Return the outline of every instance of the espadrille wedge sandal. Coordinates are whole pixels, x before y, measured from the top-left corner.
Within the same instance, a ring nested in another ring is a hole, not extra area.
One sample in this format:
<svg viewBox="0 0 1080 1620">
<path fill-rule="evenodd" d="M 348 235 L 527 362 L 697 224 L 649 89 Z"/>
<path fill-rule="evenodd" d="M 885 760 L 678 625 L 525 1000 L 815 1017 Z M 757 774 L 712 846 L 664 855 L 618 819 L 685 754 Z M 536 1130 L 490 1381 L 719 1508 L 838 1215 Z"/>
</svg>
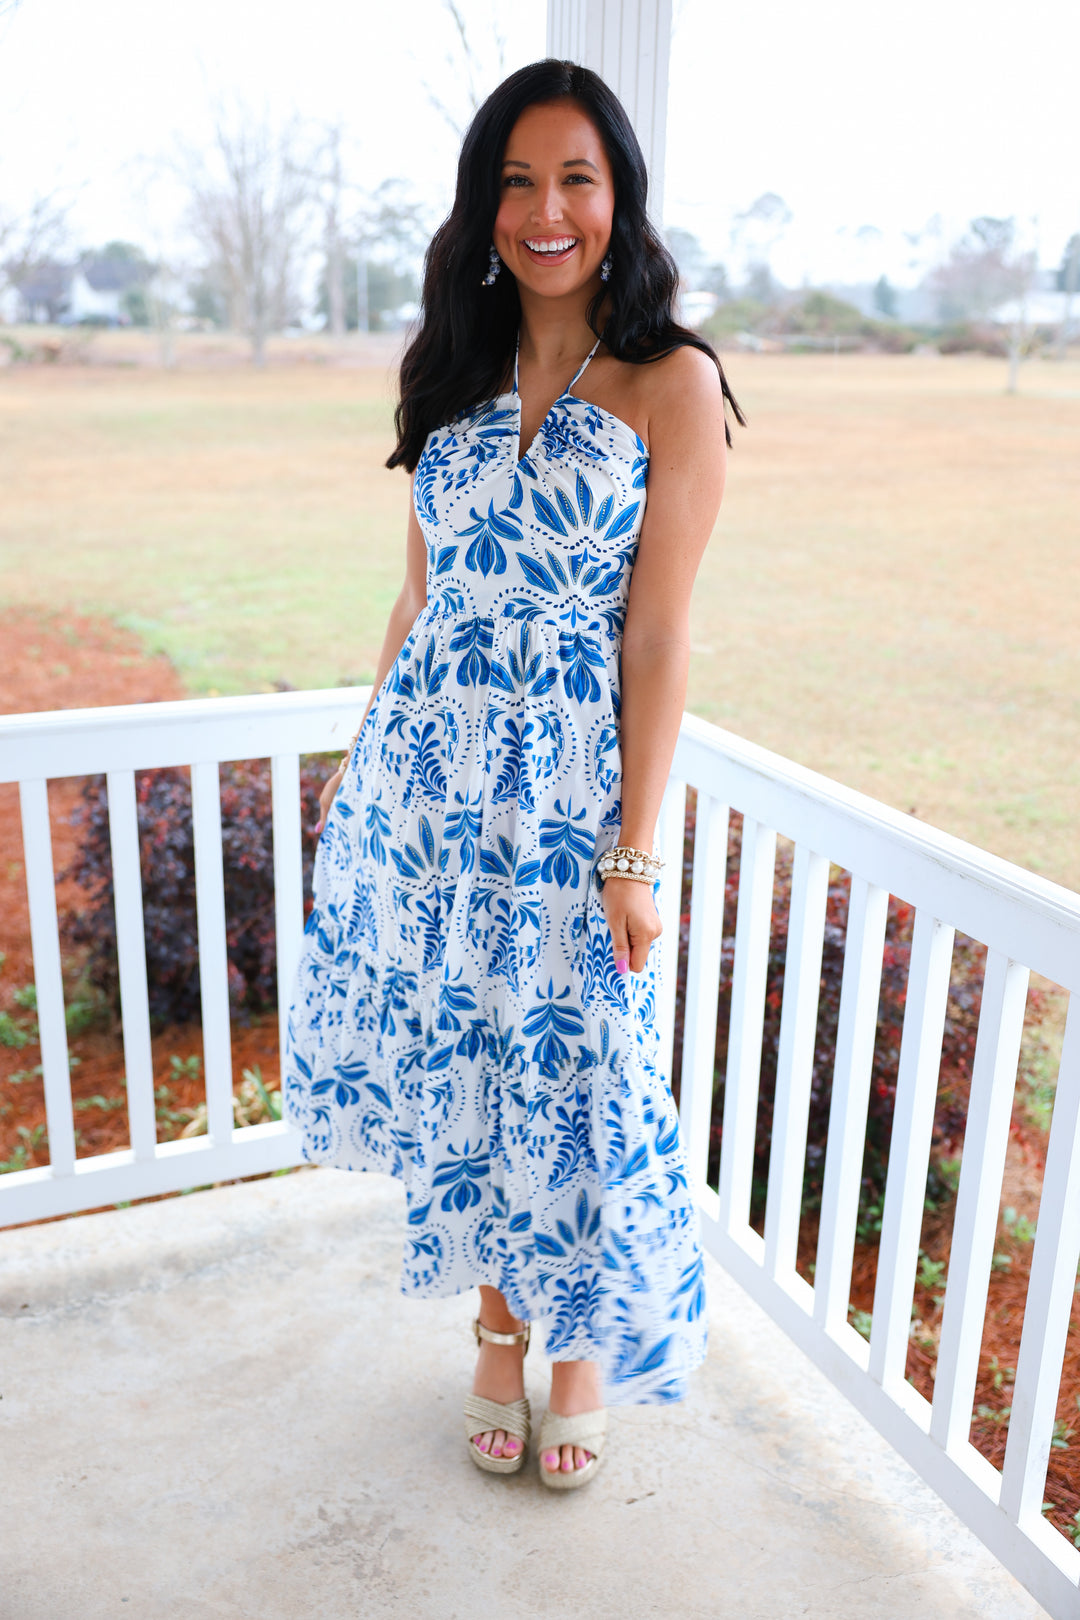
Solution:
<svg viewBox="0 0 1080 1620">
<path fill-rule="evenodd" d="M 531 1433 L 531 1418 L 529 1402 L 525 1397 L 510 1403 L 499 1403 L 470 1392 L 466 1397 L 464 1407 L 468 1448 L 473 1461 L 482 1470 L 503 1474 L 519 1472 L 523 1464 Z M 516 1457 L 493 1457 L 479 1450 L 473 1441 L 476 1435 L 500 1429 L 522 1441 L 522 1449 Z M 477 1343 L 484 1341 L 506 1345 L 523 1344 L 523 1356 L 527 1353 L 531 1328 L 528 1322 L 523 1330 L 510 1334 L 497 1333 L 484 1327 L 477 1318 L 473 1324 Z"/>
<path fill-rule="evenodd" d="M 570 1416 L 562 1416 L 546 1410 L 541 1420 L 538 1443 L 538 1451 L 540 1458 L 540 1478 L 544 1485 L 554 1490 L 568 1490 L 583 1487 L 598 1471 L 606 1437 L 607 1413 L 603 1407 L 595 1410 Z M 579 1446 L 593 1454 L 585 1466 L 568 1471 L 546 1469 L 541 1458 L 550 1450 L 557 1450 L 565 1445 Z"/>
</svg>

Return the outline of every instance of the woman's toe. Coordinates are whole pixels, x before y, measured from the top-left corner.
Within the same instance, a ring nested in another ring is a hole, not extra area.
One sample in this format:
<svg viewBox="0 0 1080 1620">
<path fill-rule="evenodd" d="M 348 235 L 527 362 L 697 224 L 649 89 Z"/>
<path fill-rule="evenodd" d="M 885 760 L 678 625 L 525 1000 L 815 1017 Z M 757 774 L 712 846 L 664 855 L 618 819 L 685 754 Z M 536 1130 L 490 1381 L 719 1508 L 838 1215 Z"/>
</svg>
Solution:
<svg viewBox="0 0 1080 1620">
<path fill-rule="evenodd" d="M 584 1467 L 591 1458 L 592 1454 L 582 1447 L 574 1447 L 574 1459 L 575 1467 L 579 1469 Z"/>
<path fill-rule="evenodd" d="M 490 1449 L 492 1438 L 492 1433 L 488 1431 L 479 1434 L 473 1437 L 474 1443 L 481 1452 L 488 1453 Z"/>
<path fill-rule="evenodd" d="M 518 1455 L 521 1449 L 521 1441 L 515 1436 L 507 1436 L 503 1448 L 504 1455 L 508 1457 L 514 1457 Z"/>
<path fill-rule="evenodd" d="M 553 1472 L 558 1471 L 560 1464 L 560 1453 L 556 1450 L 549 1450 L 544 1452 L 541 1459 L 542 1465 L 546 1470 Z"/>
<path fill-rule="evenodd" d="M 570 1444 L 562 1446 L 562 1452 L 561 1467 L 562 1471 L 569 1472 L 573 1471 L 574 1465 L 574 1447 Z"/>
<path fill-rule="evenodd" d="M 491 1450 L 490 1454 L 494 1457 L 502 1457 L 504 1453 L 504 1447 L 507 1436 L 504 1431 L 493 1431 Z"/>
</svg>

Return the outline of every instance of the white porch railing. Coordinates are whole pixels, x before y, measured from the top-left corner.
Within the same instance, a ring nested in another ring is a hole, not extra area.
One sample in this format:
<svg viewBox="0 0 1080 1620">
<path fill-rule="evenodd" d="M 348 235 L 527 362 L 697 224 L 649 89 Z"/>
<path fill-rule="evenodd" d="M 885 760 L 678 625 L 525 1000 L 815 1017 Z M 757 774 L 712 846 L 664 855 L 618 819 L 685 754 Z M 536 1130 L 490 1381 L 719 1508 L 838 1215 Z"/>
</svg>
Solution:
<svg viewBox="0 0 1080 1620">
<path fill-rule="evenodd" d="M 686 784 L 698 790 L 680 1104 L 688 1158 L 709 1249 L 1058 1620 L 1080 1614 L 1080 1554 L 1042 1517 L 1041 1506 L 1080 1247 L 1080 897 L 688 716 L 684 720 L 660 836 L 669 873 L 681 870 Z M 344 690 L 11 717 L 0 722 L 0 781 L 19 781 L 51 1164 L 0 1178 L 0 1224 L 12 1224 L 298 1163 L 297 1138 L 283 1123 L 234 1130 L 218 765 L 225 760 L 271 757 L 280 1017 L 284 1017 L 302 925 L 299 754 L 341 749 L 367 694 Z M 131 1149 L 76 1159 L 46 778 L 107 773 Z M 134 771 L 191 764 L 208 1136 L 156 1143 Z M 1034 969 L 1071 993 L 1003 1467 L 996 1469 L 968 1442 L 1028 980 Z M 989 947 L 932 1404 L 906 1382 L 905 1364 L 954 933 L 958 929 Z M 893 893 L 916 908 L 870 1343 L 849 1326 L 847 1316 L 888 896 Z M 795 1271 L 829 862 L 852 876 L 814 1287 Z M 794 865 L 764 1236 L 750 1226 L 750 1197 L 777 834 L 794 841 Z M 729 807 L 744 816 L 719 1188 L 707 1184 Z M 663 887 L 666 949 L 678 938 L 679 884 Z M 660 1013 L 669 1051 L 674 1031 L 675 974 L 669 961 Z"/>
</svg>

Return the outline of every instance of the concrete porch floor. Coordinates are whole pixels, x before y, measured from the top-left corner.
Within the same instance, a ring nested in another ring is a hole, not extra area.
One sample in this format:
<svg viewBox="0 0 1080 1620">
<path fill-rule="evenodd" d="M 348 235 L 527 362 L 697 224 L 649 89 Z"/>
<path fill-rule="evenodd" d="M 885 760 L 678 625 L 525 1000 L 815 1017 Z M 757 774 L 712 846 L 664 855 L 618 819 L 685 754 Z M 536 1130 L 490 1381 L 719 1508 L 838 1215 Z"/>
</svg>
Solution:
<svg viewBox="0 0 1080 1620">
<path fill-rule="evenodd" d="M 604 1469 L 585 1491 L 559 1497 L 542 1489 L 532 1466 L 510 1480 L 483 1475 L 468 1462 L 459 1407 L 471 1374 L 473 1296 L 416 1304 L 397 1294 L 403 1194 L 381 1178 L 311 1171 L 0 1235 L 0 1419 L 4 1478 L 0 1610 L 5 1620 L 382 1620 L 501 1620 L 518 1617 L 722 1620 L 1033 1620 L 1044 1612 L 722 1271 L 709 1262 L 710 1354 L 685 1405 L 614 1411 Z M 533 1345 L 526 1377 L 537 1420 L 546 1397 L 545 1363 Z"/>
</svg>

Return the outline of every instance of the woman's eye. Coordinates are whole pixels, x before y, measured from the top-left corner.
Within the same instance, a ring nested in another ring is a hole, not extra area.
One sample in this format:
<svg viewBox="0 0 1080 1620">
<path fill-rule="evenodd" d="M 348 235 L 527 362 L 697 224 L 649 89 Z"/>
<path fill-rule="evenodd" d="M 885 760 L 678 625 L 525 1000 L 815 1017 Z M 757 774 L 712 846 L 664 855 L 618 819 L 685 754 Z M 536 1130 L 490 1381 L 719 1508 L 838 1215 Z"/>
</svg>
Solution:
<svg viewBox="0 0 1080 1620">
<path fill-rule="evenodd" d="M 514 186 L 525 185 L 529 183 L 527 176 L 510 174 L 504 177 L 504 186 L 509 187 Z"/>
</svg>

